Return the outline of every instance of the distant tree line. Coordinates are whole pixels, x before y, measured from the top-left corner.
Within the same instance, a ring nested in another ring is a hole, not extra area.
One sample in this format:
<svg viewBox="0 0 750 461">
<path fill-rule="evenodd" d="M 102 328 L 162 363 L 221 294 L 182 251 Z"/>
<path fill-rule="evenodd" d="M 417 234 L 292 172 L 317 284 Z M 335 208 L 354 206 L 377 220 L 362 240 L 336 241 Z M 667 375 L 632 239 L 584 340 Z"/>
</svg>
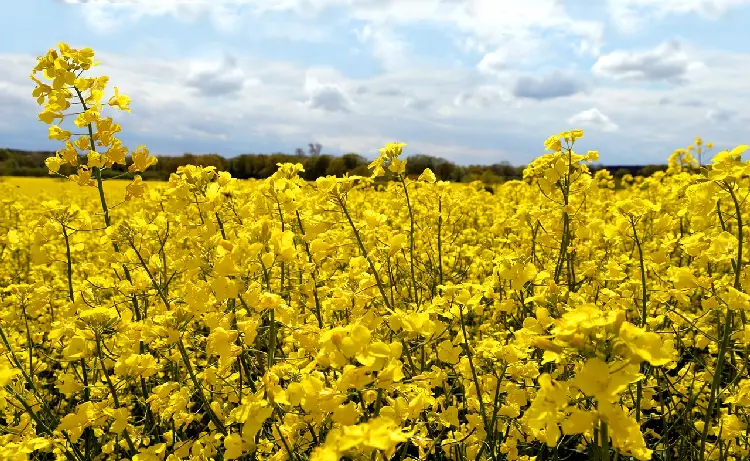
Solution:
<svg viewBox="0 0 750 461">
<path fill-rule="evenodd" d="M 351 175 L 369 175 L 368 160 L 359 154 L 352 153 L 336 156 L 321 153 L 321 145 L 311 143 L 307 152 L 299 147 L 294 154 L 278 153 L 266 154 L 242 154 L 228 159 L 216 154 L 198 154 L 186 153 L 181 156 L 158 156 L 158 164 L 141 173 L 144 179 L 168 180 L 170 174 L 176 171 L 178 167 L 190 164 L 215 167 L 221 171 L 228 171 L 233 177 L 243 179 L 253 178 L 258 179 L 267 178 L 277 170 L 277 164 L 289 162 L 303 164 L 305 170 L 302 174 L 305 179 L 314 180 L 319 177 L 329 175 L 342 176 L 347 173 Z M 445 180 L 455 182 L 467 182 L 478 180 L 488 183 L 497 183 L 509 180 L 522 178 L 523 166 L 513 166 L 506 162 L 487 165 L 459 166 L 445 159 L 423 154 L 408 156 L 407 174 L 417 176 L 426 168 L 430 168 L 439 180 Z M 44 164 L 45 158 L 56 155 L 51 151 L 27 151 L 15 149 L 0 149 L 0 176 L 48 176 L 48 171 Z M 626 174 L 649 176 L 654 172 L 666 169 L 666 165 L 624 166 L 611 166 L 593 165 L 591 170 L 608 169 L 617 179 Z M 105 178 L 120 175 L 126 171 L 124 167 L 117 165 L 113 169 L 104 171 Z M 72 167 L 63 167 L 59 173 L 66 174 L 73 173 Z"/>
</svg>

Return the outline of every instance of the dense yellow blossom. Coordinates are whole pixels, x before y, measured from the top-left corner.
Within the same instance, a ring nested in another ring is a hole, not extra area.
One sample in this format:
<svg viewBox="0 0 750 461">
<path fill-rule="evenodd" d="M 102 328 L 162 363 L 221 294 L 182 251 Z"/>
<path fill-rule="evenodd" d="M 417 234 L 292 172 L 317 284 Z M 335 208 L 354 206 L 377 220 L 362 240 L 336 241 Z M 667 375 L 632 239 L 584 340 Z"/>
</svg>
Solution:
<svg viewBox="0 0 750 461">
<path fill-rule="evenodd" d="M 112 108 L 129 111 L 130 99 L 117 89 L 105 100 L 108 78 L 84 76 L 95 64 L 93 51 L 60 45 L 39 60 L 32 77 L 42 122 L 66 121 L 71 99 L 86 109 L 67 121 L 89 132 L 79 136 L 53 124 L 47 134 L 64 145 L 46 164 L 53 176 L 66 164 L 77 168 L 65 181 L 0 182 L 0 459 L 116 460 L 158 461 L 240 459 L 304 461 L 439 459 L 444 460 L 662 459 L 737 460 L 749 457 L 750 379 L 747 362 L 750 333 L 746 232 L 750 163 L 741 159 L 747 145 L 718 153 L 707 166 L 699 158 L 710 146 L 697 138 L 699 162 L 688 149 L 674 151 L 667 172 L 616 181 L 608 172 L 592 174 L 587 165 L 598 160 L 598 151 L 577 154 L 573 149 L 583 130 L 559 133 L 543 142 L 549 152 L 529 164 L 522 180 L 496 185 L 493 195 L 478 184 L 448 184 L 426 169 L 416 180 L 407 176 L 402 143 L 389 143 L 371 165 L 372 176 L 324 177 L 311 184 L 300 179 L 301 165 L 284 164 L 266 181 L 240 181 L 211 167 L 183 166 L 165 183 L 146 183 L 137 175 L 128 183 L 104 182 L 100 171 L 118 164 L 140 173 L 156 162 L 144 145 L 131 152 L 115 137 L 121 127 L 102 113 L 104 100 Z"/>
</svg>

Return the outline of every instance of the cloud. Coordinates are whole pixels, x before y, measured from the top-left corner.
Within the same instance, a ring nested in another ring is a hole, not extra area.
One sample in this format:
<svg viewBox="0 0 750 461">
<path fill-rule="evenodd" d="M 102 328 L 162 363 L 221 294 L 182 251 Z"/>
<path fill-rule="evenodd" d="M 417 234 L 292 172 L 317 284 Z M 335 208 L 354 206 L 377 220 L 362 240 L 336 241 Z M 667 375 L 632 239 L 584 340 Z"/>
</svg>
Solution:
<svg viewBox="0 0 750 461">
<path fill-rule="evenodd" d="M 412 142 L 410 146 L 413 152 L 417 152 L 448 159 L 465 158 L 470 158 L 472 162 L 480 162 L 484 164 L 496 163 L 513 160 L 514 156 L 506 150 L 501 148 L 484 148 L 470 147 L 453 144 L 439 144 L 428 142 Z"/>
<path fill-rule="evenodd" d="M 488 85 L 482 85 L 471 89 L 460 92 L 453 100 L 454 105 L 461 107 L 470 107 L 486 109 L 491 108 L 496 108 L 505 105 L 511 101 L 510 95 L 500 87 Z"/>
<path fill-rule="evenodd" d="M 513 95 L 520 98 L 527 98 L 539 100 L 551 99 L 569 96 L 585 91 L 587 87 L 586 83 L 579 77 L 557 70 L 542 77 L 522 76 L 517 80 L 513 89 Z"/>
<path fill-rule="evenodd" d="M 19 125 L 17 122 L 20 114 L 23 119 L 32 120 L 36 119 L 35 115 L 39 112 L 39 108 L 35 103 L 31 97 L 22 97 L 22 93 L 17 93 L 17 87 L 0 83 L 0 132 L 13 132 L 18 131 Z M 44 134 L 44 129 L 41 125 L 37 127 L 40 133 Z"/>
<path fill-rule="evenodd" d="M 517 37 L 509 37 L 506 42 L 496 46 L 494 50 L 485 54 L 476 67 L 479 72 L 488 75 L 502 75 L 515 68 L 530 61 L 535 56 L 541 56 L 542 45 L 539 39 L 524 32 Z"/>
<path fill-rule="evenodd" d="M 714 123 L 727 123 L 733 121 L 738 112 L 733 110 L 719 109 L 711 109 L 706 112 L 706 119 Z"/>
<path fill-rule="evenodd" d="M 607 132 L 616 131 L 619 129 L 618 125 L 612 122 L 609 117 L 601 112 L 596 108 L 591 108 L 575 114 L 567 120 L 570 125 L 578 125 L 598 127 Z"/>
<path fill-rule="evenodd" d="M 336 149 L 342 152 L 354 152 L 362 154 L 375 153 L 377 149 L 385 145 L 392 140 L 383 135 L 375 134 L 327 134 L 316 136 L 316 141 L 329 148 Z"/>
<path fill-rule="evenodd" d="M 386 97 L 386 98 L 403 96 L 406 94 L 403 90 L 396 87 L 388 87 L 380 88 L 373 90 L 363 85 L 358 86 L 354 92 L 358 95 L 363 95 L 372 94 L 379 97 Z"/>
<path fill-rule="evenodd" d="M 511 68 L 513 64 L 507 51 L 508 50 L 496 50 L 486 54 L 478 64 L 477 69 L 481 72 L 488 74 L 493 74 L 505 71 Z"/>
<path fill-rule="evenodd" d="M 342 89 L 338 85 L 332 84 L 322 84 L 308 72 L 305 83 L 305 91 L 308 96 L 306 103 L 310 108 L 319 109 L 329 112 L 336 112 L 349 113 L 352 102 Z"/>
<path fill-rule="evenodd" d="M 750 4 L 750 0 L 607 0 L 610 19 L 620 31 L 631 33 L 637 32 L 652 22 L 663 19 L 667 16 L 693 13 L 711 20 L 717 20 L 732 9 Z"/>
<path fill-rule="evenodd" d="M 388 97 L 395 96 L 401 96 L 405 93 L 403 91 L 397 88 L 386 88 L 375 92 L 379 96 L 384 96 Z"/>
<path fill-rule="evenodd" d="M 190 23 L 202 20 L 209 20 L 215 29 L 223 33 L 236 31 L 242 23 L 248 19 L 249 15 L 241 7 L 244 1 L 188 2 L 183 2 L 171 0 L 62 0 L 62 3 L 71 4 L 80 9 L 80 13 L 90 29 L 100 34 L 109 34 L 119 31 L 144 18 L 168 16 L 182 22 Z"/>
<path fill-rule="evenodd" d="M 192 120 L 184 126 L 191 132 L 189 134 L 199 138 L 226 141 L 229 137 L 225 130 L 223 123 L 217 123 L 209 117 L 205 117 L 202 119 L 197 119 Z"/>
<path fill-rule="evenodd" d="M 663 96 L 658 99 L 658 104 L 663 106 L 666 105 L 674 105 L 684 107 L 703 107 L 707 104 L 705 102 L 697 99 L 686 99 L 678 101 L 675 101 L 671 98 L 667 96 Z"/>
<path fill-rule="evenodd" d="M 354 31 L 359 43 L 371 45 L 372 50 L 372 54 L 383 66 L 387 70 L 397 70 L 407 65 L 409 58 L 408 42 L 404 39 L 393 29 L 385 25 L 379 25 L 367 24 L 359 30 Z"/>
<path fill-rule="evenodd" d="M 680 102 L 679 105 L 685 107 L 704 107 L 706 104 L 706 102 L 700 100 L 694 99 L 688 99 L 690 100 L 685 100 Z"/>
<path fill-rule="evenodd" d="M 427 109 L 433 104 L 433 100 L 425 98 L 410 97 L 405 100 L 404 104 L 404 108 L 409 108 L 418 111 L 422 111 Z"/>
<path fill-rule="evenodd" d="M 585 0 L 527 0 L 521 3 L 486 0 L 223 0 L 184 2 L 173 0 L 139 0 L 128 5 L 114 0 L 68 8 L 68 17 L 85 17 L 87 28 L 69 39 L 81 45 L 92 44 L 103 64 L 93 73 L 110 75 L 112 83 L 133 98 L 133 114 L 117 114 L 126 144 L 154 143 L 154 151 L 177 152 L 202 148 L 221 153 L 288 151 L 317 139 L 333 154 L 338 149 L 372 154 L 387 141 L 403 140 L 411 151 L 439 154 L 459 163 L 507 159 L 518 165 L 533 159 L 547 135 L 582 125 L 592 128 L 583 142 L 603 152 L 602 163 L 663 162 L 670 151 L 700 135 L 709 140 L 742 143 L 742 112 L 750 103 L 747 87 L 750 55 L 740 42 L 722 52 L 722 37 L 706 38 L 700 28 L 691 28 L 689 42 L 668 41 L 683 9 L 689 13 L 691 25 L 711 16 L 711 4 L 730 12 L 732 0 L 619 0 L 652 23 L 672 14 L 676 21 L 652 26 L 630 42 L 650 44 L 644 49 L 627 49 L 604 9 Z M 35 133 L 39 143 L 46 142 L 46 128 L 37 121 L 28 74 L 38 51 L 30 41 L 23 59 L 0 48 L 0 125 L 9 131 L 0 133 L 0 147 L 18 138 L 17 133 Z M 38 39 L 55 44 L 59 30 L 40 27 Z M 97 38 L 94 15 L 102 20 L 109 38 Z M 20 94 L 29 101 L 28 107 L 2 94 Z M 640 151 L 634 156 L 627 140 L 638 139 Z"/>
<path fill-rule="evenodd" d="M 683 50 L 681 43 L 672 40 L 661 44 L 652 50 L 642 51 L 616 51 L 600 57 L 592 68 L 593 72 L 599 75 L 609 77 L 614 79 L 638 82 L 654 82 L 663 81 L 676 84 L 686 83 L 689 71 L 702 67 L 700 62 L 691 60 Z"/>
<path fill-rule="evenodd" d="M 217 67 L 210 69 L 197 70 L 190 75 L 186 81 L 186 85 L 196 89 L 200 95 L 211 97 L 216 96 L 228 96 L 240 92 L 244 87 L 246 82 L 242 70 L 238 68 L 237 59 L 227 54 L 222 61 Z M 251 84 L 261 84 L 257 79 L 252 79 Z"/>
<path fill-rule="evenodd" d="M 525 50 L 532 47 L 537 53 L 524 55 L 540 57 L 542 38 L 550 32 L 572 39 L 572 47 L 580 52 L 596 54 L 602 43 L 603 25 L 600 21 L 585 20 L 569 15 L 561 2 L 546 0 L 526 0 L 522 2 L 507 2 L 480 0 L 279 0 L 214 0 L 210 2 L 181 2 L 170 0 L 91 0 L 81 11 L 89 26 L 101 33 L 121 28 L 146 17 L 168 16 L 183 21 L 209 20 L 219 32 L 235 31 L 252 22 L 255 26 L 264 15 L 288 13 L 312 19 L 335 10 L 342 11 L 349 20 L 365 24 L 356 32 L 360 42 L 371 44 L 373 53 L 386 67 L 393 68 L 411 57 L 408 40 L 399 33 L 403 26 L 419 23 L 432 25 L 464 35 L 463 44 L 477 50 L 504 48 Z M 67 3 L 81 3 L 71 0 Z"/>
</svg>

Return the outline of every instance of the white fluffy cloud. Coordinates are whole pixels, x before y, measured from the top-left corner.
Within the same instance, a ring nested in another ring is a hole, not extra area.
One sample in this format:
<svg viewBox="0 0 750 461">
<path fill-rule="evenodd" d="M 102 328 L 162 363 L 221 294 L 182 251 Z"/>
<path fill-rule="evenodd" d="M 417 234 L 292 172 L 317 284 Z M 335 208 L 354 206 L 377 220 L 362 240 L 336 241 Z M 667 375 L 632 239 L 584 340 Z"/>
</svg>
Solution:
<svg viewBox="0 0 750 461">
<path fill-rule="evenodd" d="M 308 96 L 306 103 L 310 108 L 319 109 L 329 112 L 342 112 L 346 113 L 350 112 L 351 101 L 342 89 L 334 84 L 327 84 L 319 82 L 317 79 L 308 75 L 305 84 L 305 90 Z"/>
<path fill-rule="evenodd" d="M 646 82 L 653 81 L 664 81 L 672 83 L 684 83 L 688 77 L 689 72 L 703 67 L 702 63 L 696 60 L 692 60 L 684 50 L 680 42 L 673 40 L 661 44 L 655 48 L 648 50 L 624 51 L 616 51 L 599 57 L 592 70 L 600 75 L 617 79 Z"/>
<path fill-rule="evenodd" d="M 692 13 L 711 19 L 717 19 L 728 12 L 733 8 L 750 4 L 750 0 L 607 0 L 611 21 L 622 31 L 632 33 L 636 32 L 650 24 L 671 15 L 676 15 Z"/>
<path fill-rule="evenodd" d="M 613 123 L 609 117 L 601 112 L 596 108 L 591 108 L 577 113 L 570 117 L 567 121 L 572 125 L 580 125 L 584 127 L 599 127 L 605 131 L 617 131 L 619 128 L 617 124 Z"/>
<path fill-rule="evenodd" d="M 537 77 L 532 75 L 524 75 L 517 80 L 513 88 L 513 93 L 515 97 L 540 100 L 551 99 L 570 96 L 587 90 L 587 84 L 584 80 L 584 78 L 557 70 L 551 73 Z"/>
<path fill-rule="evenodd" d="M 750 51 L 721 51 L 702 44 L 697 36 L 686 42 L 655 29 L 637 48 L 613 41 L 623 29 L 634 34 L 666 17 L 690 13 L 713 21 L 749 0 L 609 0 L 600 16 L 574 13 L 568 6 L 583 2 L 540 0 L 504 2 L 493 0 L 219 0 L 187 3 L 174 0 L 91 0 L 78 7 L 94 32 L 91 43 L 104 65 L 99 69 L 133 99 L 133 115 L 122 114 L 124 131 L 136 141 L 143 138 L 160 142 L 163 149 L 190 150 L 192 139 L 216 142 L 211 150 L 224 153 L 256 151 L 252 143 L 262 142 L 283 151 L 314 140 L 324 145 L 324 152 L 358 152 L 371 155 L 387 141 L 407 141 L 407 153 L 440 154 L 460 163 L 509 161 L 522 164 L 540 153 L 542 143 L 550 134 L 573 128 L 585 128 L 584 148 L 601 149 L 603 162 L 657 162 L 698 134 L 717 143 L 738 143 L 748 120 L 747 74 L 750 69 Z M 0 138 L 45 132 L 34 119 L 33 101 L 17 97 L 31 92 L 27 74 L 34 61 L 31 54 L 3 53 L 0 47 Z M 216 39 L 193 52 L 187 43 L 166 51 L 158 58 L 97 46 L 97 37 L 129 37 L 143 51 L 145 42 L 129 31 L 149 17 L 171 22 L 172 27 L 210 25 Z M 232 44 L 231 34 L 249 29 L 259 37 L 285 41 L 290 47 L 304 44 L 305 56 L 286 51 L 261 57 Z M 337 64 L 317 65 L 310 51 L 325 46 L 360 63 L 372 58 L 378 64 L 362 71 L 339 55 Z M 430 37 L 415 35 L 423 27 L 446 35 L 430 50 Z M 641 150 L 635 159 L 627 145 L 637 138 Z M 455 49 L 443 49 L 452 42 Z"/>
<path fill-rule="evenodd" d="M 246 84 L 256 85 L 261 83 L 256 79 L 246 80 L 242 71 L 238 68 L 237 59 L 227 54 L 222 61 L 216 66 L 198 68 L 193 70 L 186 82 L 187 85 L 196 89 L 201 95 L 208 96 L 230 96 L 241 91 Z"/>
</svg>

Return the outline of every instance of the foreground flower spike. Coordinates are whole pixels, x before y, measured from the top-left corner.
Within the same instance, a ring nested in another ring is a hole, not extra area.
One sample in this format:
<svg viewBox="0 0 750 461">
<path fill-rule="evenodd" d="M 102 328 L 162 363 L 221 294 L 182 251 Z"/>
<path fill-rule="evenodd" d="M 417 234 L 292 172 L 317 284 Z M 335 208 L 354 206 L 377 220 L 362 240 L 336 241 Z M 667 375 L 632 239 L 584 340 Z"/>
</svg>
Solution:
<svg viewBox="0 0 750 461">
<path fill-rule="evenodd" d="M 39 114 L 39 120 L 50 125 L 48 138 L 66 142 L 65 149 L 58 151 L 56 157 L 48 158 L 45 162 L 51 176 L 58 173 L 65 164 L 77 167 L 78 172 L 67 177 L 81 185 L 102 187 L 102 171 L 116 164 L 127 165 L 126 155 L 128 151 L 114 134 L 121 130 L 111 117 L 101 118 L 102 103 L 109 78 L 105 76 L 95 77 L 85 77 L 83 73 L 99 63 L 94 61 L 94 52 L 89 47 L 78 50 L 60 42 L 57 49 L 50 49 L 46 55 L 39 58 L 30 78 L 37 84 L 32 94 L 44 108 Z M 143 172 L 150 166 L 157 163 L 157 158 L 150 155 L 145 146 L 141 146 L 132 154 L 133 164 L 128 167 L 129 172 Z M 68 142 L 74 134 L 54 123 L 63 123 L 72 104 L 83 109 L 75 116 L 74 123 L 75 127 L 86 130 L 81 134 L 76 134 L 73 142 Z M 114 95 L 108 101 L 108 106 L 131 113 L 129 96 L 119 93 L 119 88 L 114 86 Z M 43 83 L 37 76 L 39 72 L 42 79 L 51 80 L 51 85 Z M 143 185 L 131 189 L 145 192 Z M 129 200 L 137 195 L 128 194 L 125 199 Z M 141 181 L 137 175 L 133 181 Z M 80 162 L 84 156 L 87 162 Z"/>
</svg>

